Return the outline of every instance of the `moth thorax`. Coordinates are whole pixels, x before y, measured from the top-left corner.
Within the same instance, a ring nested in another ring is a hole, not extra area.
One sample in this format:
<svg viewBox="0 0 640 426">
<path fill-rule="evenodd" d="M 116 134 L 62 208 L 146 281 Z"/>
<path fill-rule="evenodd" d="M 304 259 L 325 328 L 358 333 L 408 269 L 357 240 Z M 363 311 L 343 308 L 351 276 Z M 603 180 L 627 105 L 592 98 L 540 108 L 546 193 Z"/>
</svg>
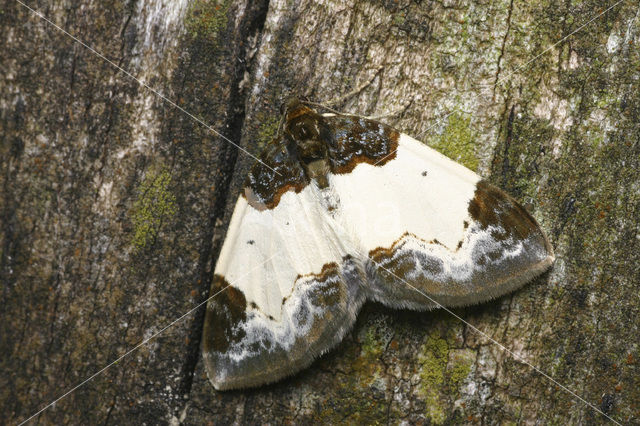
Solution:
<svg viewBox="0 0 640 426">
<path fill-rule="evenodd" d="M 320 188 L 324 188 L 328 187 L 327 174 L 329 171 L 327 146 L 323 139 L 327 136 L 322 132 L 323 124 L 320 118 L 314 116 L 314 114 L 306 114 L 288 123 L 288 127 L 289 133 L 295 143 L 298 157 L 309 178 L 315 180 Z"/>
<path fill-rule="evenodd" d="M 326 157 L 326 147 L 321 132 L 322 124 L 310 114 L 306 114 L 287 123 L 287 131 L 295 143 L 300 159 L 307 163 L 319 159 Z"/>
</svg>

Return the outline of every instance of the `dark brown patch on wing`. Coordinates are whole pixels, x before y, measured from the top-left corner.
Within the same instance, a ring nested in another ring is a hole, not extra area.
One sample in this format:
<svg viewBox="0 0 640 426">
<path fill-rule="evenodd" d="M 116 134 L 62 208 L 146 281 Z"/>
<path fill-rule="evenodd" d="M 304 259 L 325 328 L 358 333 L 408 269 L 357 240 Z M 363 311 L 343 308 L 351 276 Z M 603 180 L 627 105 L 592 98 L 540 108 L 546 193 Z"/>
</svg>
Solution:
<svg viewBox="0 0 640 426">
<path fill-rule="evenodd" d="M 378 247 L 369 252 L 370 259 L 379 267 L 378 273 L 384 276 L 388 282 L 398 282 L 398 277 L 405 277 L 416 268 L 416 259 L 409 253 L 402 254 L 401 250 L 406 241 L 406 237 L 410 237 L 425 244 L 434 244 L 446 247 L 436 240 L 428 242 L 409 232 L 405 232 L 398 239 L 394 241 L 390 247 Z M 436 275 L 442 268 L 442 262 L 438 261 L 435 258 L 431 260 L 425 259 L 422 266 L 426 270 Z"/>
<path fill-rule="evenodd" d="M 312 295 L 312 303 L 317 306 L 329 306 L 339 302 L 341 296 L 339 290 L 342 279 L 340 278 L 341 268 L 336 262 L 332 262 L 323 265 L 321 271 L 317 274 L 312 273 L 303 275 L 297 275 L 294 286 L 298 285 L 298 280 L 307 278 L 311 278 L 318 283 L 326 290 L 337 290 L 333 291 L 314 292 Z M 343 261 L 345 263 L 352 258 L 349 256 L 344 256 Z"/>
<path fill-rule="evenodd" d="M 376 266 L 385 264 L 385 268 L 380 272 L 385 275 L 390 275 L 385 278 L 393 280 L 395 279 L 394 274 L 400 276 L 404 276 L 414 268 L 414 265 L 408 262 L 404 262 L 399 258 L 395 258 L 394 254 L 400 244 L 406 236 L 412 236 L 418 238 L 414 235 L 406 232 L 393 242 L 391 246 L 387 248 L 383 247 L 377 247 L 369 252 L 369 257 L 375 262 Z"/>
<path fill-rule="evenodd" d="M 297 281 L 304 278 L 314 277 L 317 281 L 322 281 L 326 280 L 327 275 L 334 272 L 338 270 L 338 266 L 336 262 L 329 262 L 331 263 L 324 264 L 322 268 L 320 273 L 309 273 L 304 275 L 300 274 L 297 275 L 294 281 L 294 286 Z"/>
<path fill-rule="evenodd" d="M 391 246 L 387 248 L 383 247 L 378 247 L 374 249 L 369 251 L 369 257 L 375 261 L 379 260 L 381 257 L 388 258 L 392 255 L 395 249 L 397 244 L 401 242 L 403 238 L 410 235 L 415 237 L 415 235 L 408 233 L 410 232 L 406 232 L 393 242 Z"/>
<path fill-rule="evenodd" d="M 338 283 L 341 281 L 340 276 L 341 267 L 335 262 L 331 262 L 324 265 L 319 273 L 310 273 L 302 275 L 300 274 L 295 278 L 291 293 L 295 290 L 296 286 L 300 285 L 298 281 L 312 279 L 318 283 L 324 288 L 332 288 L 339 289 Z M 340 296 L 338 291 L 329 291 L 325 292 L 315 292 L 312 298 L 313 299 L 312 303 L 317 306 L 326 306 L 338 303 Z M 350 261 L 351 257 L 346 255 L 343 259 L 344 262 Z M 290 295 L 283 298 L 283 305 L 288 298 Z M 332 280 L 337 282 L 332 283 L 330 281 Z"/>
<path fill-rule="evenodd" d="M 260 156 L 262 163 L 258 162 L 254 165 L 249 173 L 245 182 L 243 195 L 251 206 L 259 210 L 272 209 L 279 203 L 280 199 L 285 192 L 293 190 L 298 194 L 309 182 L 300 164 L 291 153 L 291 149 L 284 138 L 270 143 Z"/>
<path fill-rule="evenodd" d="M 495 230 L 492 235 L 497 241 L 503 241 L 512 236 L 517 239 L 525 239 L 529 236 L 531 232 L 538 230 L 539 228 L 534 218 L 510 196 L 498 188 L 483 180 L 477 183 L 474 197 L 469 204 L 468 211 L 471 217 L 480 224 L 483 229 L 493 226 L 504 229 L 501 231 Z"/>
<path fill-rule="evenodd" d="M 298 274 L 295 279 L 290 294 L 284 297 L 282 301 L 282 305 L 284 305 L 296 288 L 297 285 L 299 285 L 299 281 L 305 279 L 312 279 L 318 282 L 323 284 L 328 282 L 332 278 L 339 276 L 340 272 L 340 266 L 335 262 L 331 262 L 324 265 L 319 273 Z M 331 303 L 335 303 L 336 300 L 325 299 L 325 304 Z M 342 260 L 347 261 L 351 259 L 351 256 L 346 256 Z"/>
<path fill-rule="evenodd" d="M 227 351 L 232 344 L 241 341 L 245 336 L 245 332 L 237 325 L 246 320 L 246 313 L 247 303 L 243 292 L 230 285 L 223 276 L 215 274 L 211 289 L 211 295 L 220 292 L 215 298 L 211 300 L 207 312 L 207 318 L 205 321 L 204 338 L 205 344 L 209 346 L 214 351 L 223 353 Z M 212 325 L 207 327 L 208 324 Z"/>
<path fill-rule="evenodd" d="M 404 232 L 401 236 L 392 243 L 390 247 L 387 248 L 383 247 L 378 247 L 374 249 L 369 251 L 369 257 L 375 260 L 378 257 L 382 256 L 386 258 L 390 257 L 397 248 L 398 245 L 403 242 L 404 239 L 409 236 L 421 241 L 428 243 L 424 240 L 423 240 L 414 234 L 409 232 Z"/>
<path fill-rule="evenodd" d="M 396 157 L 396 151 L 398 146 L 399 134 L 395 129 L 378 122 L 360 117 L 352 116 L 338 115 L 325 118 L 334 135 L 327 142 L 331 171 L 336 174 L 342 174 L 349 173 L 360 163 L 376 164 L 382 166 Z"/>
<path fill-rule="evenodd" d="M 271 209 L 277 206 L 283 194 L 290 190 L 298 193 L 308 185 L 312 177 L 321 184 L 326 181 L 323 172 L 310 177 L 308 168 L 310 164 L 324 164 L 328 161 L 328 171 L 337 174 L 349 173 L 360 163 L 383 165 L 395 158 L 398 145 L 399 133 L 391 127 L 375 121 L 355 116 L 339 115 L 326 117 L 305 106 L 296 99 L 292 99 L 286 105 L 284 134 L 269 144 L 260 157 L 260 161 L 253 166 L 245 182 L 243 195 L 251 206 L 259 210 Z"/>
</svg>

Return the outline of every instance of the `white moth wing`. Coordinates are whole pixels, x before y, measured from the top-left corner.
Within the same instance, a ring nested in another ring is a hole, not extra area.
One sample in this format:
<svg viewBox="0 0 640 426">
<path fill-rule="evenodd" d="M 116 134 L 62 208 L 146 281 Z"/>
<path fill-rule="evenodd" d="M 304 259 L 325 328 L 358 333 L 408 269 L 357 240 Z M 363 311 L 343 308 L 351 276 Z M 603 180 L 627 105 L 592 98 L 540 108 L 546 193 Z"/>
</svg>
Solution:
<svg viewBox="0 0 640 426">
<path fill-rule="evenodd" d="M 464 233 L 463 222 L 468 219 L 468 203 L 473 198 L 476 184 L 480 179 L 478 175 L 407 135 L 401 134 L 394 159 L 383 166 L 361 163 L 351 173 L 331 176 L 331 184 L 340 199 L 341 222 L 351 231 L 351 238 L 360 242 L 362 248 L 369 251 L 378 247 L 390 247 L 404 232 L 411 232 L 428 241 L 437 240 L 453 250 Z"/>
<path fill-rule="evenodd" d="M 252 386 L 277 380 L 306 366 L 317 356 L 339 342 L 355 320 L 356 314 L 365 299 L 360 290 L 364 273 L 348 256 L 353 250 L 348 236 L 343 234 L 324 218 L 322 209 L 318 201 L 318 188 L 310 183 L 299 193 L 289 191 L 284 193 L 275 208 L 261 210 L 254 208 L 243 196 L 238 199 L 216 267 L 212 292 L 230 286 L 208 304 L 204 335 L 204 360 L 210 378 L 217 390 Z"/>
<path fill-rule="evenodd" d="M 428 309 L 438 305 L 455 306 L 476 303 L 505 294 L 544 271 L 553 262 L 553 253 L 550 245 L 533 218 L 508 195 L 484 181 L 475 173 L 407 135 L 400 134 L 394 158 L 381 165 L 360 163 L 349 173 L 331 175 L 330 184 L 340 202 L 338 220 L 357 244 L 368 265 L 370 297 L 391 306 Z"/>
<path fill-rule="evenodd" d="M 244 197 L 239 197 L 234 212 L 220 256 L 216 266 L 215 274 L 224 276 L 229 283 L 244 293 L 248 304 L 254 303 L 266 314 L 280 320 L 282 299 L 291 293 L 296 276 L 306 273 L 319 272 L 325 263 L 338 262 L 345 253 L 340 241 L 341 235 L 328 239 L 324 224 L 310 186 L 298 194 L 289 191 L 283 196 L 278 206 L 271 210 L 260 211 L 253 208 Z"/>
</svg>

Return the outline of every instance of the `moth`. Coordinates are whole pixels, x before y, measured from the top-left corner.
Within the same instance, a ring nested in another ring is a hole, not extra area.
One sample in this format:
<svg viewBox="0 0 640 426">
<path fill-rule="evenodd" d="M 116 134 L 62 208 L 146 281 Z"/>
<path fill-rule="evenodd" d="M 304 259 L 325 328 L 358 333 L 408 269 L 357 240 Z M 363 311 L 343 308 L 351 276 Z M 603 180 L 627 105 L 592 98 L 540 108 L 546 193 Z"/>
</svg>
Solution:
<svg viewBox="0 0 640 426">
<path fill-rule="evenodd" d="M 283 131 L 265 150 L 250 171 L 238 198 L 214 273 L 211 294 L 217 294 L 207 305 L 203 334 L 203 357 L 208 377 L 217 390 L 253 387 L 276 381 L 308 367 L 315 358 L 337 345 L 351 328 L 363 303 L 369 299 L 397 309 L 429 310 L 439 306 L 454 307 L 484 302 L 512 291 L 546 270 L 555 261 L 552 247 L 533 217 L 515 200 L 468 169 L 418 141 L 382 123 L 362 117 L 339 114 L 322 114 L 293 98 L 285 104 Z"/>
</svg>

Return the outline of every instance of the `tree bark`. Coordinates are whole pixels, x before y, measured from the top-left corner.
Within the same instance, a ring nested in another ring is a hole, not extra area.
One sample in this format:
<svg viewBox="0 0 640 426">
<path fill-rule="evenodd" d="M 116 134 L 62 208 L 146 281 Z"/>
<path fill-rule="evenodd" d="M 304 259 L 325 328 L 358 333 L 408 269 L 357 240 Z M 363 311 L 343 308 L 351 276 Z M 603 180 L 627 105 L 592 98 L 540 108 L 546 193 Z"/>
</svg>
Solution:
<svg viewBox="0 0 640 426">
<path fill-rule="evenodd" d="M 2 33 L 0 93 L 0 318 L 0 422 L 11 425 L 25 420 L 148 338 L 152 339 L 32 419 L 45 424 L 167 424 L 282 423 L 597 424 L 608 420 L 586 402 L 620 423 L 640 423 L 640 176 L 640 7 L 633 1 L 425 1 L 407 2 L 140 0 L 98 2 L 34 1 L 27 3 L 61 29 L 57 29 L 14 0 L 4 0 L 0 7 Z M 553 242 L 557 259 L 552 270 L 510 296 L 454 312 L 527 362 L 521 361 L 447 312 L 410 312 L 366 304 L 353 330 L 340 345 L 299 374 L 276 384 L 246 391 L 216 392 L 209 383 L 199 358 L 204 308 L 193 309 L 208 297 L 213 267 L 246 172 L 278 128 L 280 103 L 290 95 L 302 95 L 319 103 L 337 100 L 336 109 L 361 115 L 383 115 L 382 121 L 429 144 L 497 184 L 529 208 Z M 101 53 L 104 59 L 63 33 L 63 29 Z"/>
</svg>

